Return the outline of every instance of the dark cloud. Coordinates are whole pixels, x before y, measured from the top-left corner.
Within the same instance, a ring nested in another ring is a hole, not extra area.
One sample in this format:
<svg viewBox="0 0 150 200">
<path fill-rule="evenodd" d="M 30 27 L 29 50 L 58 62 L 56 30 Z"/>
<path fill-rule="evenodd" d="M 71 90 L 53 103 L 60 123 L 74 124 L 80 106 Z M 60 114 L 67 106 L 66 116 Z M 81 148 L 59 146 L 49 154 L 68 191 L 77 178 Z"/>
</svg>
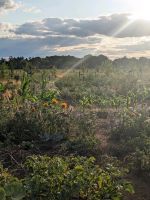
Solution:
<svg viewBox="0 0 150 200">
<path fill-rule="evenodd" d="M 150 21 L 146 20 L 140 20 L 130 21 L 129 14 L 115 14 L 107 16 L 102 16 L 96 19 L 82 19 L 78 20 L 74 19 L 70 19 L 48 18 L 41 21 L 29 22 L 21 25 L 15 26 L 17 25 L 12 26 L 8 24 L 0 23 L 0 56 L 6 57 L 11 55 L 14 56 L 41 56 L 53 54 L 59 54 L 59 52 L 70 54 L 73 53 L 80 55 L 78 56 L 88 53 L 108 53 L 112 56 L 117 54 L 124 55 L 127 51 L 132 53 L 141 51 L 150 51 L 150 43 L 145 41 L 145 39 L 141 40 L 141 36 L 150 36 Z M 150 42 L 150 37 L 146 37 L 147 38 Z M 131 38 L 134 37 L 134 40 Z"/>
<path fill-rule="evenodd" d="M 146 36 L 150 35 L 150 21 L 146 20 L 139 20 L 131 21 L 128 14 L 112 14 L 114 15 L 106 16 L 102 16 L 96 19 L 87 19 L 82 20 L 66 19 L 52 18 L 44 19 L 44 20 L 40 22 L 36 22 L 26 23 L 18 27 L 15 31 L 16 34 L 40 35 L 48 35 L 52 34 L 59 35 L 71 35 L 75 36 L 82 37 L 92 36 L 97 34 L 102 35 L 118 37 L 122 38 L 125 37 L 135 37 Z"/>
<path fill-rule="evenodd" d="M 55 48 L 57 47 L 58 48 L 75 46 L 81 44 L 89 44 L 93 43 L 94 39 L 89 40 L 85 38 L 86 39 L 74 37 L 56 36 L 46 36 L 48 37 L 40 38 L 11 38 L 13 39 L 7 38 L 1 38 L 0 41 L 0 56 L 2 57 L 6 57 L 11 55 L 14 56 L 21 56 L 21 55 L 29 57 L 30 56 L 41 55 L 46 55 L 50 52 L 55 52 Z"/>
</svg>

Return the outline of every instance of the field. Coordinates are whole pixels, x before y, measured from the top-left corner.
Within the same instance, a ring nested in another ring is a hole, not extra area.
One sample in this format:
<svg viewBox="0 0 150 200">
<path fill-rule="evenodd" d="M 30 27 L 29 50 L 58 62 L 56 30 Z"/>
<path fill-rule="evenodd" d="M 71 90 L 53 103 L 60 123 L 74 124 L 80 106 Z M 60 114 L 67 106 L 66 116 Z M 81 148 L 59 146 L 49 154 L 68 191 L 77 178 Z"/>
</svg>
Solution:
<svg viewBox="0 0 150 200">
<path fill-rule="evenodd" d="M 15 70 L 12 78 L 7 70 L 0 79 L 0 186 L 0 200 L 34 200 L 71 200 L 75 199 L 86 200 L 149 200 L 150 174 L 150 71 L 148 67 L 122 68 L 108 66 L 104 66 L 94 69 L 85 68 L 61 69 L 34 69 L 32 73 L 28 73 L 22 70 Z"/>
</svg>

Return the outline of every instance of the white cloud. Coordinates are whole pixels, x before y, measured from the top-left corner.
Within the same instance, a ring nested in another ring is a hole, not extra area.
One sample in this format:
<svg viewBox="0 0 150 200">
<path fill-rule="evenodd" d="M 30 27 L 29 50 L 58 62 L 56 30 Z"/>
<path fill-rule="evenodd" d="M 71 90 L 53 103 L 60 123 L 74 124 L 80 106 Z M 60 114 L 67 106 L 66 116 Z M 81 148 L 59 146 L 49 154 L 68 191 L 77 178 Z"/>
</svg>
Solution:
<svg viewBox="0 0 150 200">
<path fill-rule="evenodd" d="M 21 25 L 15 26 L 8 24 L 0 24 L 0 56 L 5 56 L 7 57 L 11 55 L 14 56 L 43 56 L 53 54 L 74 54 L 80 56 L 86 54 L 104 54 L 111 57 L 111 58 L 123 56 L 138 56 L 142 55 L 149 56 L 150 54 L 150 21 L 141 20 L 137 20 L 132 23 L 130 23 L 129 27 L 125 27 L 125 29 L 121 29 L 122 25 L 128 23 L 129 19 L 127 14 L 116 14 L 108 16 L 102 16 L 96 19 L 82 19 L 78 20 L 72 19 L 48 18 L 41 21 L 29 22 Z M 115 36 L 114 33 L 118 33 Z"/>
<path fill-rule="evenodd" d="M 86 37 L 96 35 L 102 35 L 111 36 L 119 38 L 130 37 L 134 37 L 149 36 L 150 34 L 150 20 L 134 20 L 130 19 L 130 15 L 126 14 L 115 14 L 107 16 L 102 16 L 96 19 L 81 19 L 79 20 L 71 19 L 49 18 L 45 19 L 40 22 L 35 22 L 27 23 L 23 24 L 16 29 L 16 34 L 42 35 L 44 34 L 49 35 L 47 34 L 67 35 L 71 35 L 81 37 Z"/>
<path fill-rule="evenodd" d="M 14 10 L 18 9 L 21 5 L 21 3 L 17 3 L 13 0 L 0 0 L 0 13 L 6 12 L 6 11 L 10 10 Z"/>
<path fill-rule="evenodd" d="M 35 13 L 36 14 L 41 13 L 41 10 L 33 6 L 34 7 L 25 7 L 24 5 L 23 11 L 27 13 Z"/>
<path fill-rule="evenodd" d="M 15 26 L 8 23 L 0 23 L 0 38 L 12 37 L 12 35 L 15 35 L 12 30 L 16 29 L 15 28 Z"/>
</svg>

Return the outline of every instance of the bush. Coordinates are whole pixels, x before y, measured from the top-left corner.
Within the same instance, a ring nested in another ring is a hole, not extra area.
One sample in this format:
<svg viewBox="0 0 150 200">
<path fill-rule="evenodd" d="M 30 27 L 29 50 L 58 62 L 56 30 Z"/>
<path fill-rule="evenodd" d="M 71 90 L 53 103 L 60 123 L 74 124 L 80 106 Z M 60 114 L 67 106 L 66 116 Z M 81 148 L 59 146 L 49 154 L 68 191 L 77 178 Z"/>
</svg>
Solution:
<svg viewBox="0 0 150 200">
<path fill-rule="evenodd" d="M 126 159 L 128 162 L 131 169 L 132 171 L 133 169 L 136 173 L 140 173 L 142 172 L 144 174 L 148 174 L 146 175 L 150 176 L 150 151 L 149 149 L 144 151 L 145 150 L 138 150 L 137 148 L 137 150 L 126 158 Z"/>
<path fill-rule="evenodd" d="M 32 199 L 40 200 L 71 200 L 75 199 L 90 200 L 103 200 L 107 199 L 112 200 L 116 200 L 122 199 L 123 194 L 128 193 L 133 193 L 133 189 L 130 183 L 125 181 L 122 177 L 124 175 L 122 171 L 111 165 L 107 166 L 105 170 L 96 165 L 93 157 L 89 158 L 83 157 L 69 157 L 63 158 L 59 157 L 35 156 L 27 158 L 24 167 L 25 172 L 23 179 L 19 179 L 9 174 L 7 170 L 4 170 L 2 166 L 0 168 L 0 200 L 34 200 Z"/>
<path fill-rule="evenodd" d="M 24 104 L 18 109 L 14 109 L 11 111 L 15 113 L 10 115 L 10 117 L 3 121 L 4 122 L 0 124 L 0 135 L 1 141 L 9 143 L 20 144 L 24 141 L 31 141 L 48 140 L 52 138 L 56 135 L 61 135 L 62 140 L 65 136 L 66 138 L 69 133 L 70 123 L 70 119 L 69 114 L 65 113 L 65 111 L 53 107 L 51 108 L 44 107 L 43 105 L 39 104 L 33 105 L 29 103 L 25 104 Z"/>
<path fill-rule="evenodd" d="M 100 157 L 101 153 L 100 146 L 100 141 L 93 136 L 79 136 L 79 137 L 72 139 L 71 139 L 67 142 L 66 147 L 68 151 L 78 155 L 87 156 L 92 155 L 96 155 L 94 156 L 99 155 Z"/>
<path fill-rule="evenodd" d="M 118 127 L 114 129 L 112 133 L 111 138 L 114 142 L 114 146 L 111 147 L 112 153 L 117 156 L 124 158 L 125 161 L 128 161 L 128 163 L 131 168 L 134 172 L 146 173 L 148 176 L 150 173 L 150 126 L 149 119 L 147 119 L 146 112 L 142 113 L 140 114 L 142 115 L 137 116 L 133 116 L 131 117 L 127 116 L 118 126 Z"/>
<path fill-rule="evenodd" d="M 134 115 L 130 116 L 129 113 L 126 115 L 122 117 L 124 118 L 121 118 L 120 122 L 117 127 L 114 128 L 111 133 L 111 139 L 114 143 L 114 154 L 116 149 L 116 151 L 117 155 L 124 156 L 122 155 L 127 155 L 136 151 L 137 148 L 142 149 L 146 146 L 148 147 L 149 146 L 147 142 L 145 141 L 149 140 L 149 138 L 150 124 L 145 124 L 146 119 L 147 119 L 145 114 Z"/>
<path fill-rule="evenodd" d="M 123 192 L 127 191 L 132 193 L 133 191 L 131 184 L 127 182 L 122 179 L 122 175 L 120 171 L 115 169 L 111 170 L 111 168 L 104 170 L 94 163 L 94 158 L 76 157 L 68 157 L 64 158 L 56 157 L 52 158 L 48 157 L 33 156 L 28 158 L 25 165 L 28 170 L 28 174 L 25 180 L 24 184 L 26 185 L 27 193 L 27 199 L 58 200 L 67 200 L 76 199 L 97 200 L 108 199 L 113 200 L 122 198 Z"/>
<path fill-rule="evenodd" d="M 0 165 L 0 199 L 3 200 L 22 200 L 25 196 L 25 190 L 21 180 L 20 180 L 17 178 L 9 174 L 8 171 L 3 169 L 2 165 Z"/>
</svg>

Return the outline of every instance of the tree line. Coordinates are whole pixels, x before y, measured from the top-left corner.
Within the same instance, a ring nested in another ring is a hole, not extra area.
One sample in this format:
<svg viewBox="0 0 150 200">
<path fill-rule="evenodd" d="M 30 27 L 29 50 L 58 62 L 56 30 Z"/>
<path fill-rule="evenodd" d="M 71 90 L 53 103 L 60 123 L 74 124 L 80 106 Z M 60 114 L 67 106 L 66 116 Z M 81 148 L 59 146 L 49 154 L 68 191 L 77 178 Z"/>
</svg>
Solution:
<svg viewBox="0 0 150 200">
<path fill-rule="evenodd" d="M 44 58 L 40 57 L 25 58 L 23 57 L 17 57 L 1 58 L 0 61 L 0 72 L 4 74 L 4 70 L 8 68 L 9 69 L 12 76 L 13 76 L 13 70 L 18 69 L 23 69 L 29 72 L 29 73 L 34 69 L 51 69 L 55 67 L 56 69 L 60 69 L 69 68 L 78 63 L 77 68 L 85 67 L 88 68 L 98 68 L 102 66 L 107 67 L 107 66 L 120 67 L 130 67 L 128 68 L 135 67 L 139 67 L 150 66 L 150 59 L 148 58 L 143 57 L 137 58 L 129 58 L 125 57 L 116 59 L 114 60 L 110 60 L 107 56 L 101 55 L 96 56 L 90 55 L 86 55 L 86 56 L 82 58 L 78 58 L 73 56 L 67 55 L 69 56 L 48 56 Z"/>
</svg>

